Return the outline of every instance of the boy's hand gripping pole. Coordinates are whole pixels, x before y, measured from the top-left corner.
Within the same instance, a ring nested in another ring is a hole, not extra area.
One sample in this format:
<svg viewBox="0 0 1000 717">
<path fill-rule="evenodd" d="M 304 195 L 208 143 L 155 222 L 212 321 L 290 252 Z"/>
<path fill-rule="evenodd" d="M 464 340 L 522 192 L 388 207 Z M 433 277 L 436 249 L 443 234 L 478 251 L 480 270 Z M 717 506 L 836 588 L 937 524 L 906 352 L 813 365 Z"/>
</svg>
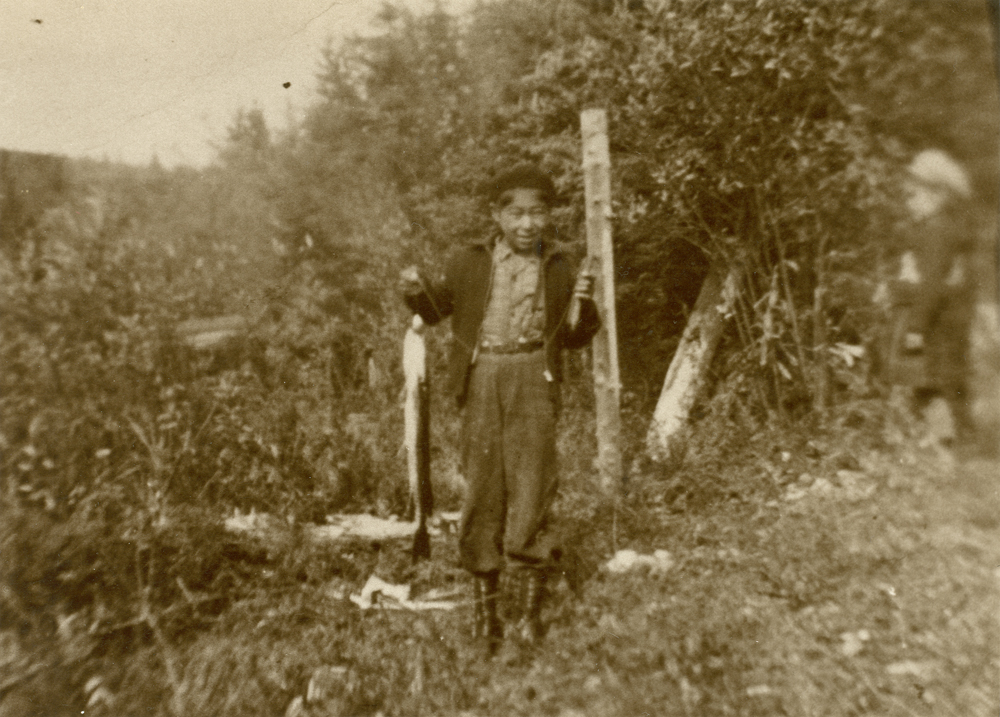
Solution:
<svg viewBox="0 0 1000 717">
<path fill-rule="evenodd" d="M 581 303 L 584 298 L 592 298 L 597 257 L 589 255 L 584 258 L 580 268 L 578 278 L 571 301 L 567 318 L 568 325 L 571 329 L 576 327 L 579 322 L 581 309 Z M 581 293 L 581 281 L 579 280 L 586 278 L 586 291 Z"/>
</svg>

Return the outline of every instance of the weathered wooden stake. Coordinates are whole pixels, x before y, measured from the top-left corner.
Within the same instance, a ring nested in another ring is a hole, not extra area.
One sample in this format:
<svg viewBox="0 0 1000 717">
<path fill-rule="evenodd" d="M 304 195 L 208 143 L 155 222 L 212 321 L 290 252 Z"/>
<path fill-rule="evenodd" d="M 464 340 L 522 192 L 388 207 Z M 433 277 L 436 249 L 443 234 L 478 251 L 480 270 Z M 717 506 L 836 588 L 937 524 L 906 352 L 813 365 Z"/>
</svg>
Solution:
<svg viewBox="0 0 1000 717">
<path fill-rule="evenodd" d="M 647 436 L 647 452 L 656 461 L 666 460 L 675 448 L 678 436 L 688 423 L 690 412 L 706 381 L 708 371 L 720 339 L 735 289 L 736 276 L 734 272 L 723 273 L 714 266 L 705 279 L 679 344 L 669 367 Z"/>
<path fill-rule="evenodd" d="M 581 129 L 583 148 L 583 166 L 585 182 L 587 250 L 589 255 L 600 267 L 595 280 L 595 298 L 603 324 L 592 344 L 598 450 L 597 465 L 603 488 L 614 491 L 622 484 L 623 472 L 620 442 L 621 429 L 620 408 L 620 379 L 618 358 L 611 214 L 610 162 L 607 115 L 603 109 L 588 109 L 581 113 Z"/>
</svg>

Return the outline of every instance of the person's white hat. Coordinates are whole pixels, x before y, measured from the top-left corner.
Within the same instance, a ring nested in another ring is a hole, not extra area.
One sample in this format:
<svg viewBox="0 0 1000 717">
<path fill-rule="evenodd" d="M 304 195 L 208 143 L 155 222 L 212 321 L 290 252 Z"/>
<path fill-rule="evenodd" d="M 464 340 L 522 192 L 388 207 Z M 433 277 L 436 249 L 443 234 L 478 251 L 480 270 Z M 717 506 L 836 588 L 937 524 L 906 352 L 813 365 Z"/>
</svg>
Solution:
<svg viewBox="0 0 1000 717">
<path fill-rule="evenodd" d="M 921 152 L 915 156 L 908 168 L 910 175 L 917 180 L 933 187 L 949 190 L 964 198 L 969 198 L 972 193 L 971 183 L 966 172 L 961 165 L 945 152 L 937 149 L 929 149 Z"/>
</svg>

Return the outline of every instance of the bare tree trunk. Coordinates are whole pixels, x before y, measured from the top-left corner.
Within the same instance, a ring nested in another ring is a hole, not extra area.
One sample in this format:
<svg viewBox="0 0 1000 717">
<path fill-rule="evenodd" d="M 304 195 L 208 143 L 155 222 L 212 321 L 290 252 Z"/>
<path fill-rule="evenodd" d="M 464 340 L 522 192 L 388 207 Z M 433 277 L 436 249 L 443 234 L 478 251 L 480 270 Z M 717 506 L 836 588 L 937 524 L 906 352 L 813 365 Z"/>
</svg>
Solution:
<svg viewBox="0 0 1000 717">
<path fill-rule="evenodd" d="M 583 167 L 585 179 L 587 254 L 600 265 L 595 284 L 595 298 L 601 315 L 602 325 L 592 343 L 598 452 L 598 469 L 603 487 L 611 492 L 621 486 L 623 478 L 622 458 L 620 444 L 621 427 L 620 410 L 620 379 L 618 359 L 613 256 L 611 226 L 610 160 L 606 111 L 599 109 L 589 109 L 581 113 L 581 131 L 583 143 Z"/>
<path fill-rule="evenodd" d="M 713 267 L 704 281 L 694 308 L 668 370 L 646 439 L 648 453 L 656 461 L 666 460 L 674 449 L 678 434 L 686 426 L 690 412 L 705 383 L 706 377 L 720 339 L 730 304 L 735 291 L 736 273 L 730 270 L 724 281 L 719 267 Z"/>
</svg>

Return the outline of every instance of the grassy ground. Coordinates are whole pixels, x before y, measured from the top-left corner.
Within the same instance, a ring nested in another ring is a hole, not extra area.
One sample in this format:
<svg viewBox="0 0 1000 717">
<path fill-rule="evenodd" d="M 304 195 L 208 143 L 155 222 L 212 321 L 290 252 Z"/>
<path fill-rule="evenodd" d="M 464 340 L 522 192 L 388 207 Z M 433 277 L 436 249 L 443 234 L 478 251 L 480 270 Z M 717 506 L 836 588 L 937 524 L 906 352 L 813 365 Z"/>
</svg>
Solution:
<svg viewBox="0 0 1000 717">
<path fill-rule="evenodd" d="M 391 581 L 410 581 L 417 592 L 452 589 L 468 597 L 466 577 L 454 569 L 454 536 L 436 537 L 433 560 L 412 569 L 403 545 L 349 544 L 334 552 L 301 543 L 284 546 L 258 565 L 248 588 L 200 630 L 175 635 L 151 629 L 127 654 L 110 649 L 82 661 L 48 659 L 49 668 L 19 681 L 0 704 L 1 714 L 348 715 L 930 715 L 993 716 L 1000 705 L 1000 635 L 997 624 L 1000 571 L 1000 503 L 997 462 L 974 458 L 957 464 L 904 445 L 879 450 L 851 450 L 831 441 L 779 445 L 765 438 L 744 450 L 745 459 L 714 474 L 682 465 L 667 478 L 650 471 L 633 477 L 629 495 L 616 506 L 600 501 L 572 465 L 562 507 L 575 549 L 569 573 L 552 581 L 545 611 L 549 634 L 534 656 L 514 664 L 488 659 L 466 637 L 470 609 L 466 601 L 452 612 L 361 611 L 346 598 L 373 573 Z M 612 574 L 600 567 L 619 548 L 670 550 L 674 563 L 667 571 Z M 72 651 L 72 640 L 62 641 L 59 650 Z"/>
</svg>

